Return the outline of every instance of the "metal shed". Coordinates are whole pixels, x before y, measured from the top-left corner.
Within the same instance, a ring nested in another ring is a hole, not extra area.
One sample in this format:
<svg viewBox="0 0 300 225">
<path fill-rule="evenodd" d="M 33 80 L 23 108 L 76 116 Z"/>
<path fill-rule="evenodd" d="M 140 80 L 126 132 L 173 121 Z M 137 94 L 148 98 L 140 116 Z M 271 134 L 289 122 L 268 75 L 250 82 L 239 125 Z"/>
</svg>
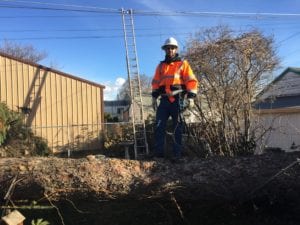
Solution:
<svg viewBox="0 0 300 225">
<path fill-rule="evenodd" d="M 104 113 L 103 94 L 104 86 L 63 72 L 34 63 L 22 60 L 0 52 L 0 101 L 6 103 L 12 110 L 18 110 L 24 114 L 25 118 L 25 124 L 33 130 L 35 134 L 45 138 L 53 152 L 68 150 L 75 150 L 98 149 L 101 145 L 100 134 L 104 120 Z"/>
</svg>

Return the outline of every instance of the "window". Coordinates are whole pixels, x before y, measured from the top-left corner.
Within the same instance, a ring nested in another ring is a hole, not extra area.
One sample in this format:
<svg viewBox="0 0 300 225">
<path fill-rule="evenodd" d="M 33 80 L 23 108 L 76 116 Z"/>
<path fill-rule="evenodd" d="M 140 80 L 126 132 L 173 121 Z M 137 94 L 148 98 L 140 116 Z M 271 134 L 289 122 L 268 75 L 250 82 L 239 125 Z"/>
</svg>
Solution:
<svg viewBox="0 0 300 225">
<path fill-rule="evenodd" d="M 123 108 L 117 108 L 117 114 L 122 114 L 124 110 Z"/>
</svg>

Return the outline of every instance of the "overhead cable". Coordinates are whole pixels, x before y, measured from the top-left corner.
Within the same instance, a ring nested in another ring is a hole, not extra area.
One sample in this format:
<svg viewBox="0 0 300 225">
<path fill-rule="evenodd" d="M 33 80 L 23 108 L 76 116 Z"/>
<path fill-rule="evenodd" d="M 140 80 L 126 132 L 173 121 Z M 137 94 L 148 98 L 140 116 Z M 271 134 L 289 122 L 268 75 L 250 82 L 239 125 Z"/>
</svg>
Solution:
<svg viewBox="0 0 300 225">
<path fill-rule="evenodd" d="M 43 40 L 60 39 L 64 39 L 68 40 L 75 39 L 97 39 L 116 38 L 123 38 L 123 35 L 108 35 L 98 36 L 94 35 L 96 36 L 61 36 L 43 37 L 32 37 L 14 38 L 8 38 L 8 39 L 13 41 L 20 40 Z M 170 35 L 168 34 L 143 34 L 141 35 L 135 35 L 138 37 L 153 37 L 163 35 Z M 177 36 L 186 35 L 190 35 L 190 33 L 176 33 Z"/>
<path fill-rule="evenodd" d="M 20 3 L 24 4 L 42 5 L 59 7 L 63 7 L 66 9 L 70 8 L 68 9 L 76 8 L 82 10 L 92 10 L 110 12 L 120 12 L 120 10 L 118 9 L 107 8 L 92 6 L 76 5 L 72 4 L 50 3 L 46 2 L 30 1 L 12 0 L 0 0 L 0 2 L 4 2 L 15 3 L 19 4 Z M 52 9 L 56 9 L 58 8 L 50 8 Z M 63 9 L 61 8 L 60 8 L 59 9 Z"/>
<path fill-rule="evenodd" d="M 195 16 L 208 17 L 206 16 L 214 17 L 218 16 L 227 17 L 247 17 L 251 18 L 260 19 L 268 17 L 300 17 L 300 13 L 280 13 L 262 12 L 258 13 L 248 12 L 224 12 L 202 11 L 153 11 L 137 10 L 133 10 L 134 15 L 151 16 Z M 15 8 L 30 9 L 49 10 L 62 11 L 74 11 L 78 12 L 99 13 L 112 13 L 116 14 L 121 12 L 121 9 L 106 8 L 94 6 L 88 6 L 78 5 L 64 4 L 41 2 L 32 1 L 10 0 L 0 0 L 0 2 L 4 2 L 8 3 L 0 6 L 1 7 Z M 29 4 L 36 5 L 42 5 L 46 7 L 31 6 Z M 15 5 L 8 4 L 9 3 L 13 3 Z M 47 8 L 46 6 L 51 6 Z M 17 5 L 22 4 L 24 5 Z"/>
<path fill-rule="evenodd" d="M 150 15 L 171 16 L 177 16 L 175 15 L 182 16 L 221 16 L 242 17 L 253 17 L 258 19 L 264 17 L 300 17 L 300 13 L 269 13 L 265 12 L 261 13 L 255 13 L 249 12 L 251 13 L 241 12 L 223 12 L 203 11 L 156 11 L 152 11 L 134 10 L 133 12 L 136 14 L 146 15 Z"/>
</svg>

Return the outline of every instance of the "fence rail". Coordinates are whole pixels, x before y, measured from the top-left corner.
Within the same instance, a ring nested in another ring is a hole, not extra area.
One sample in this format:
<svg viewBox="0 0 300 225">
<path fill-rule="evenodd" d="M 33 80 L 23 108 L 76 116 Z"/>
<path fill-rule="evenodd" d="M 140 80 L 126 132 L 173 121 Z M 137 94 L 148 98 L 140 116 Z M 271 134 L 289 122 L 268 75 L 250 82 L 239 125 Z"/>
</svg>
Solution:
<svg viewBox="0 0 300 225">
<path fill-rule="evenodd" d="M 132 130 L 128 128 L 132 127 L 132 123 L 128 122 L 118 122 L 118 123 L 84 124 L 57 125 L 49 126 L 39 126 L 31 127 L 31 129 L 35 135 L 43 137 L 48 143 L 49 148 L 55 153 L 67 151 L 68 152 L 84 150 L 95 150 L 104 148 L 105 141 L 109 139 L 127 140 L 131 138 Z"/>
</svg>

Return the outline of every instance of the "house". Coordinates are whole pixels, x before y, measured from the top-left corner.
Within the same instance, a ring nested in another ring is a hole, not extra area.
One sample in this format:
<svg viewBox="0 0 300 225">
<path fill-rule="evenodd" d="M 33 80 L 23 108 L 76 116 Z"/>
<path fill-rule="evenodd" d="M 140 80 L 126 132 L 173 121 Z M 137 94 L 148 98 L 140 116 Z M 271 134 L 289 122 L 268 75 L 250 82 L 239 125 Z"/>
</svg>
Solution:
<svg viewBox="0 0 300 225">
<path fill-rule="evenodd" d="M 37 135 L 45 138 L 53 152 L 68 150 L 75 150 L 96 149 L 100 148 L 100 134 L 104 120 L 104 113 L 103 94 L 104 86 L 60 71 L 37 64 L 13 57 L 4 53 L 0 53 L 0 101 L 5 103 L 13 110 L 18 110 L 24 114 L 24 121 L 27 127 L 32 128 L 33 132 Z"/>
<path fill-rule="evenodd" d="M 255 114 L 257 135 L 264 134 L 262 139 L 258 142 L 258 151 L 262 152 L 266 148 L 279 148 L 285 151 L 291 151 L 300 150 L 300 68 L 287 68 L 271 83 L 259 94 L 255 103 Z"/>
<path fill-rule="evenodd" d="M 120 121 L 126 121 L 126 119 L 124 117 L 124 112 L 128 110 L 130 103 L 130 101 L 128 100 L 112 100 L 110 101 L 104 101 L 104 109 L 105 113 L 109 113 L 112 118 L 117 118 L 119 122 Z"/>
<path fill-rule="evenodd" d="M 111 117 L 117 117 L 119 122 L 126 122 L 130 121 L 131 115 L 132 114 L 130 106 L 130 100 L 113 100 L 111 101 L 104 101 L 105 111 L 105 113 L 107 113 L 111 115 Z M 154 112 L 152 108 L 152 97 L 150 93 L 143 93 L 142 96 L 143 108 L 144 114 L 144 118 L 146 119 L 150 116 L 154 116 Z"/>
</svg>

